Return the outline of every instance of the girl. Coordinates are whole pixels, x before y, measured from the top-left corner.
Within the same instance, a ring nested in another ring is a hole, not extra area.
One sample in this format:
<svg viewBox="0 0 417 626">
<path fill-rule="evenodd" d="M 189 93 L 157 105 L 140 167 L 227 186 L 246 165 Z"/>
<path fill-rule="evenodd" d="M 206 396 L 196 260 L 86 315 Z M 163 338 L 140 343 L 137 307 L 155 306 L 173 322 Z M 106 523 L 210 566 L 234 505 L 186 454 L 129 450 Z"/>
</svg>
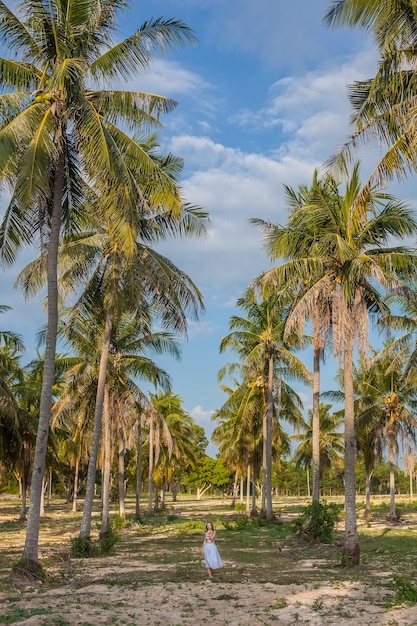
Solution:
<svg viewBox="0 0 417 626">
<path fill-rule="evenodd" d="M 216 532 L 212 523 L 208 522 L 205 529 L 203 545 L 203 556 L 207 570 L 209 578 L 213 578 L 213 570 L 222 567 L 222 561 L 219 552 L 215 543 Z"/>
</svg>

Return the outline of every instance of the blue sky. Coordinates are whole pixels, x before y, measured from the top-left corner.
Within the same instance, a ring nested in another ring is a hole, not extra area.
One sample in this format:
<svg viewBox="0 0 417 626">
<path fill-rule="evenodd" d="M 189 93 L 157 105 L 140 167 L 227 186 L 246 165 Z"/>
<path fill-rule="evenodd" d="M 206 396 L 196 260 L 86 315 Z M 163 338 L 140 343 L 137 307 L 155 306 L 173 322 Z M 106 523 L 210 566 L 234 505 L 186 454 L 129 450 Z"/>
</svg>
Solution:
<svg viewBox="0 0 417 626">
<path fill-rule="evenodd" d="M 311 181 L 313 170 L 335 152 L 348 134 L 349 106 L 345 89 L 348 84 L 374 74 L 376 58 L 371 40 L 367 34 L 358 30 L 328 30 L 321 22 L 331 0 L 179 0 L 134 2 L 121 27 L 127 35 L 150 17 L 181 18 L 195 31 L 199 43 L 169 53 L 166 57 L 156 59 L 150 71 L 131 80 L 129 88 L 158 93 L 179 100 L 177 109 L 164 118 L 160 139 L 162 147 L 182 157 L 185 163 L 182 185 L 186 199 L 209 210 L 211 220 L 210 238 L 205 241 L 173 241 L 163 246 L 163 252 L 192 277 L 202 291 L 206 309 L 199 322 L 190 322 L 188 343 L 184 344 L 181 363 L 167 358 L 158 361 L 172 375 L 174 392 L 183 398 L 185 408 L 205 429 L 208 437 L 213 429 L 212 413 L 223 404 L 225 397 L 218 387 L 217 372 L 233 355 L 219 355 L 219 340 L 228 333 L 228 323 L 236 302 L 252 279 L 271 266 L 263 251 L 260 232 L 248 223 L 249 218 L 258 217 L 280 223 L 287 219 L 282 184 L 295 187 Z M 22 333 L 30 351 L 36 331 L 45 319 L 40 301 L 23 304 L 21 294 L 11 289 L 17 269 L 13 268 L 0 278 L 1 303 L 11 305 L 14 311 L 2 315 L 2 327 Z M 371 155 L 363 155 L 363 179 L 372 163 Z M 311 405 L 310 392 L 300 389 L 307 410 Z M 404 187 L 402 197 L 408 197 Z M 215 453 L 211 445 L 207 452 Z"/>
</svg>

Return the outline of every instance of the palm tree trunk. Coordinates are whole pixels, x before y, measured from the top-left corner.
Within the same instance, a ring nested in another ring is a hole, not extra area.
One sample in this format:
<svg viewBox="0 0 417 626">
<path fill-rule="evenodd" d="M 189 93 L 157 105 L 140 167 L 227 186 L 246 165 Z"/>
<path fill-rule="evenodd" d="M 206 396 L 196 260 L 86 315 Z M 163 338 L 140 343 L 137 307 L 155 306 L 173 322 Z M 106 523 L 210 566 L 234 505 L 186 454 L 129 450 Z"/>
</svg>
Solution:
<svg viewBox="0 0 417 626">
<path fill-rule="evenodd" d="M 141 519 L 140 518 L 140 507 L 141 485 L 141 480 L 142 458 L 142 416 L 140 415 L 138 422 L 138 446 L 137 455 L 136 478 L 136 492 L 135 515 L 137 520 Z"/>
<path fill-rule="evenodd" d="M 152 513 L 152 502 L 153 482 L 152 478 L 153 468 L 153 418 L 151 415 L 149 426 L 149 458 L 148 481 L 148 513 Z"/>
<path fill-rule="evenodd" d="M 360 549 L 357 530 L 356 499 L 355 463 L 356 459 L 356 445 L 354 423 L 354 403 L 353 370 L 352 356 L 353 352 L 353 321 L 350 319 L 345 330 L 344 355 L 344 379 L 345 401 L 345 431 L 344 435 L 345 443 L 345 466 L 344 470 L 345 492 L 345 538 L 343 554 L 353 565 L 358 565 L 360 561 Z"/>
<path fill-rule="evenodd" d="M 390 447 L 389 462 L 389 476 L 390 498 L 390 508 L 389 519 L 392 521 L 397 521 L 398 517 L 396 512 L 395 497 L 395 483 L 394 464 L 395 466 L 394 459 L 394 453 L 392 447 Z"/>
<path fill-rule="evenodd" d="M 267 457 L 268 435 L 268 409 L 269 408 L 265 407 L 263 412 L 262 427 L 262 443 L 263 447 L 262 452 L 262 481 L 261 504 L 261 515 L 266 514 L 266 503 L 265 499 L 266 495 L 267 467 Z"/>
<path fill-rule="evenodd" d="M 235 508 L 236 504 L 237 489 L 238 479 L 238 472 L 236 469 L 235 472 L 233 487 L 232 498 L 231 508 Z"/>
<path fill-rule="evenodd" d="M 125 473 L 124 468 L 125 460 L 126 446 L 124 432 L 123 427 L 119 427 L 119 440 L 118 463 L 118 481 L 119 503 L 119 514 L 122 519 L 124 519 L 126 514 L 125 499 Z"/>
<path fill-rule="evenodd" d="M 46 517 L 45 510 L 45 494 L 46 486 L 45 473 L 44 475 L 42 485 L 41 499 L 40 506 L 40 518 L 44 518 Z"/>
<path fill-rule="evenodd" d="M 320 347 L 314 347 L 313 368 L 313 395 L 312 418 L 312 501 L 319 501 L 320 497 L 320 371 L 321 349 Z"/>
<path fill-rule="evenodd" d="M 258 466 L 256 473 L 255 470 L 255 466 L 253 466 L 252 469 L 252 477 L 251 484 L 252 492 L 251 503 L 252 501 L 251 510 L 251 516 L 254 517 L 257 515 L 256 500 L 256 486 L 257 480 L 259 477 L 259 468 Z"/>
<path fill-rule="evenodd" d="M 114 310 L 111 305 L 107 312 L 103 343 L 100 362 L 94 418 L 93 434 L 88 467 L 86 491 L 84 503 L 83 514 L 80 530 L 80 538 L 85 538 L 90 537 L 91 531 L 91 522 L 95 489 L 95 482 L 98 453 L 101 434 L 102 416 L 104 401 L 104 391 L 105 387 L 110 346 L 114 315 Z"/>
<path fill-rule="evenodd" d="M 75 513 L 77 509 L 78 485 L 79 481 L 79 474 L 80 456 L 81 452 L 77 452 L 76 463 L 75 461 L 74 482 L 73 494 L 72 511 Z"/>
<path fill-rule="evenodd" d="M 27 487 L 25 474 L 23 473 L 20 481 L 21 489 L 21 507 L 19 519 L 20 522 L 26 521 L 27 517 L 26 516 L 27 492 Z"/>
<path fill-rule="evenodd" d="M 48 475 L 48 479 L 46 485 L 46 507 L 49 507 L 52 495 L 52 487 L 53 473 L 52 468 L 49 468 Z"/>
<path fill-rule="evenodd" d="M 50 237 L 48 245 L 47 262 L 47 325 L 45 355 L 42 382 L 39 418 L 31 482 L 30 500 L 25 542 L 22 557 L 17 567 L 35 572 L 41 571 L 38 552 L 39 545 L 40 513 L 43 479 L 45 468 L 52 400 L 52 391 L 55 374 L 55 363 L 58 315 L 58 290 L 57 265 L 64 187 L 65 163 L 63 145 L 63 131 L 60 127 L 58 137 L 58 153 L 55 176 L 51 222 Z"/>
<path fill-rule="evenodd" d="M 268 377 L 267 400 L 267 434 L 266 457 L 266 466 L 267 472 L 265 480 L 263 484 L 266 491 L 265 497 L 266 507 L 266 519 L 270 520 L 273 516 L 272 497 L 272 441 L 273 419 L 273 385 L 274 363 L 274 359 L 273 355 L 269 355 L 268 364 Z"/>
<path fill-rule="evenodd" d="M 23 442 L 22 459 L 22 474 L 19 480 L 20 491 L 21 501 L 21 510 L 20 514 L 19 521 L 26 521 L 27 519 L 26 513 L 27 505 L 27 500 L 28 488 L 30 484 L 31 470 L 31 451 L 28 443 L 25 441 Z"/>
<path fill-rule="evenodd" d="M 247 475 L 246 488 L 247 492 L 246 495 L 246 513 L 249 518 L 250 515 L 250 485 L 251 487 L 250 479 L 251 467 L 249 463 L 247 466 Z"/>
<path fill-rule="evenodd" d="M 272 355 L 269 355 L 268 360 L 267 398 L 266 405 L 263 417 L 263 456 L 262 479 L 261 510 L 261 514 L 269 520 L 272 516 L 272 434 L 273 412 L 273 368 L 274 364 Z"/>
<path fill-rule="evenodd" d="M 371 474 L 368 469 L 365 469 L 365 510 L 364 515 L 365 519 L 369 520 L 372 516 L 371 511 Z"/>
<path fill-rule="evenodd" d="M 108 537 L 110 529 L 110 490 L 111 468 L 111 425 L 110 406 L 108 385 L 106 383 L 104 393 L 103 418 L 104 442 L 104 465 L 102 477 L 103 478 L 102 487 L 102 518 L 100 534 L 100 538 Z"/>
</svg>

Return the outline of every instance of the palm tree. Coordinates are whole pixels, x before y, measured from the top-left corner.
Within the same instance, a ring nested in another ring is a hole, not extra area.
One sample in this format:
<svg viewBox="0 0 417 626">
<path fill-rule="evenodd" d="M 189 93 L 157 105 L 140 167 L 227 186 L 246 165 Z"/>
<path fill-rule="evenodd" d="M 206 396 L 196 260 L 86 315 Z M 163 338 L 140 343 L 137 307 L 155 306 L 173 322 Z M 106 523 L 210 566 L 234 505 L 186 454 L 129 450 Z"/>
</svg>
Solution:
<svg viewBox="0 0 417 626">
<path fill-rule="evenodd" d="M 237 304 L 247 313 L 247 317 L 232 316 L 229 325 L 232 332 L 221 340 L 220 351 L 230 348 L 235 350 L 253 370 L 254 377 L 252 381 L 253 385 L 263 390 L 264 397 L 263 422 L 263 513 L 268 520 L 273 517 L 272 504 L 272 446 L 274 411 L 274 400 L 276 403 L 276 411 L 279 418 L 282 411 L 283 382 L 286 377 L 297 378 L 305 382 L 310 382 L 310 375 L 307 369 L 291 350 L 296 344 L 296 339 L 293 335 L 284 343 L 283 336 L 284 327 L 283 316 L 283 303 L 281 297 L 272 297 L 267 300 L 259 301 L 254 288 L 249 288 L 243 298 L 239 299 Z"/>
<path fill-rule="evenodd" d="M 212 440 L 218 445 L 221 458 L 225 461 L 227 466 L 240 467 L 242 474 L 246 473 L 247 481 L 247 503 L 246 512 L 247 516 L 256 516 L 256 499 L 255 486 L 260 473 L 263 453 L 262 417 L 265 413 L 265 403 L 264 390 L 254 380 L 251 366 L 243 364 L 230 364 L 222 369 L 219 373 L 220 380 L 239 369 L 242 376 L 242 382 L 234 379 L 232 385 L 221 385 L 221 389 L 229 396 L 222 407 L 213 414 L 213 419 L 218 423 L 212 434 Z M 252 493 L 252 502 L 250 505 L 250 479 L 251 469 L 253 486 Z"/>
<path fill-rule="evenodd" d="M 343 419 L 339 412 L 330 413 L 332 406 L 320 403 L 320 426 L 319 431 L 320 435 L 319 439 L 320 451 L 320 475 L 322 476 L 343 454 L 343 435 L 341 429 Z M 294 458 L 297 464 L 306 467 L 311 465 L 313 457 L 313 410 L 308 410 L 308 421 L 303 420 L 297 430 L 303 431 L 302 433 L 298 432 L 292 438 L 300 441 L 294 453 Z"/>
<path fill-rule="evenodd" d="M 24 551 L 19 566 L 37 572 L 40 568 L 38 555 L 39 511 L 49 429 L 58 317 L 57 260 L 61 225 L 69 226 L 86 194 L 86 183 L 93 181 L 97 192 L 105 194 L 111 187 L 117 194 L 119 182 L 125 190 L 128 178 L 125 164 L 134 161 L 148 177 L 145 190 L 139 188 L 134 177 L 129 180 L 130 192 L 117 206 L 112 198 L 107 210 L 114 216 L 114 230 L 119 229 L 120 245 L 124 246 L 124 215 L 128 206 L 143 206 L 143 191 L 155 201 L 169 204 L 175 212 L 181 204 L 178 189 L 125 129 L 134 130 L 146 124 L 158 124 L 160 114 L 171 110 L 177 103 L 163 97 L 124 91 L 99 91 L 94 86 L 100 82 L 129 78 L 131 74 L 148 66 L 154 52 L 194 40 L 194 34 L 181 21 L 157 19 L 147 22 L 123 42 L 114 44 L 116 21 L 125 4 L 114 0 L 100 2 L 93 0 L 69 4 L 60 0 L 53 0 L 48 4 L 36 0 L 19 5 L 15 14 L 0 1 L 0 38 L 15 55 L 12 59 L 0 58 L 1 105 L 0 132 L 0 179 L 12 189 L 12 198 L 4 218 L 0 234 L 0 248 L 3 260 L 11 264 L 21 246 L 33 241 L 33 232 L 39 233 L 41 246 L 47 246 L 48 303 L 48 326 L 39 425 L 35 454 L 29 515 Z"/>
<path fill-rule="evenodd" d="M 275 269 L 276 279 L 280 285 L 305 271 L 311 282 L 311 288 L 301 294 L 294 308 L 294 313 L 312 310 L 318 293 L 326 294 L 331 304 L 334 353 L 343 356 L 345 436 L 345 503 L 346 517 L 344 555 L 355 563 L 359 563 L 360 555 L 356 516 L 355 453 L 355 425 L 353 371 L 353 350 L 356 339 L 360 352 L 367 354 L 368 326 L 368 310 L 377 317 L 385 314 L 388 308 L 377 288 L 378 284 L 387 290 L 398 284 L 400 278 L 411 275 L 415 270 L 416 258 L 412 250 L 404 246 L 390 246 L 391 237 L 401 238 L 415 234 L 417 225 L 412 212 L 402 203 L 373 187 L 364 192 L 359 179 L 359 164 L 355 163 L 351 173 L 345 165 L 345 187 L 343 195 L 339 193 L 339 183 L 326 179 L 326 194 L 319 194 L 317 201 L 299 210 L 298 220 L 299 228 L 304 222 L 306 231 L 316 235 L 311 254 L 283 265 Z"/>
<path fill-rule="evenodd" d="M 171 392 L 164 392 L 160 390 L 155 394 L 150 394 L 150 401 L 156 413 L 152 422 L 153 432 L 153 450 L 149 447 L 149 456 L 152 460 L 149 467 L 153 466 L 152 474 L 149 468 L 150 479 L 149 502 L 151 506 L 152 483 L 161 489 L 161 506 L 164 507 L 165 488 L 175 474 L 177 466 L 191 465 L 195 462 L 194 453 L 193 422 L 182 406 L 182 399 Z M 154 427 L 158 425 L 158 434 Z M 156 499 L 156 508 L 158 508 L 158 503 Z"/>
<path fill-rule="evenodd" d="M 354 150 L 359 146 L 376 144 L 380 152 L 382 146 L 387 146 L 382 157 L 370 176 L 366 188 L 373 184 L 395 177 L 403 181 L 409 171 L 415 171 L 417 163 L 415 101 L 417 90 L 415 67 L 416 60 L 417 18 L 414 0 L 376 0 L 367 3 L 362 0 L 338 0 L 333 3 L 322 20 L 326 25 L 332 27 L 359 27 L 369 31 L 373 36 L 380 55 L 377 71 L 373 78 L 363 81 L 358 81 L 349 86 L 349 97 L 352 107 L 351 122 L 353 126 L 353 132 L 338 155 L 329 160 L 330 164 L 337 165 L 346 158 L 350 158 Z"/>
<path fill-rule="evenodd" d="M 296 329 L 301 339 L 304 329 L 306 319 L 311 318 L 313 329 L 313 379 L 312 383 L 313 399 L 312 479 L 312 501 L 318 501 L 320 497 L 320 430 L 320 364 L 324 357 L 324 351 L 331 324 L 331 304 L 327 294 L 306 271 L 305 266 L 298 275 L 294 271 L 290 282 L 287 275 L 285 284 L 279 284 L 279 277 L 273 269 L 263 274 L 260 281 L 267 293 L 286 291 L 294 304 L 289 310 L 284 336 Z M 297 261 L 307 256 L 312 256 L 312 248 L 315 242 L 315 231 L 309 232 L 306 228 L 305 220 L 301 219 L 301 224 L 298 223 L 300 217 L 321 194 L 326 194 L 326 185 L 319 180 L 315 170 L 311 186 L 300 185 L 297 190 L 284 186 L 288 208 L 291 212 L 286 225 L 282 227 L 257 218 L 250 219 L 251 223 L 261 228 L 264 236 L 264 245 L 272 261 L 279 259 L 286 259 L 290 265 L 293 259 Z M 302 309 L 295 305 L 304 294 L 313 290 L 315 294 L 311 309 Z"/>
<path fill-rule="evenodd" d="M 27 501 L 27 495 L 30 484 L 30 478 L 35 440 L 36 424 L 36 417 L 34 407 L 37 407 L 37 401 L 33 402 L 35 394 L 31 388 L 29 380 L 30 375 L 27 369 L 21 366 L 20 359 L 24 349 L 24 345 L 20 335 L 7 331 L 0 331 L 0 456 L 3 465 L 13 469 L 19 480 L 21 501 L 21 509 L 19 521 L 26 521 Z M 0 306 L 0 312 L 6 311 L 10 307 Z"/>
<path fill-rule="evenodd" d="M 361 397 L 360 404 L 361 411 L 358 415 L 357 420 L 358 428 L 366 427 L 368 434 L 368 446 L 373 451 L 375 456 L 386 447 L 389 455 L 390 481 L 390 509 L 389 518 L 393 521 L 398 519 L 395 503 L 395 477 L 394 472 L 395 458 L 398 454 L 400 437 L 404 441 L 416 443 L 417 413 L 417 394 L 414 383 L 408 380 L 398 363 L 393 370 L 391 355 L 385 348 L 375 355 L 356 380 L 357 394 Z"/>
</svg>

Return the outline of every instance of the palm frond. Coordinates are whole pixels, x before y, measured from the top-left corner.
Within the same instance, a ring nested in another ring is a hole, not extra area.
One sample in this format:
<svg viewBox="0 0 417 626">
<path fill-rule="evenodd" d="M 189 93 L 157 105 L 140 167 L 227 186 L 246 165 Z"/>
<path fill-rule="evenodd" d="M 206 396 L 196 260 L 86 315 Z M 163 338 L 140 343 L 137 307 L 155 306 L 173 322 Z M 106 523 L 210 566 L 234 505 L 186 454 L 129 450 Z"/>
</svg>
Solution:
<svg viewBox="0 0 417 626">
<path fill-rule="evenodd" d="M 113 81 L 117 78 L 129 79 L 133 73 L 148 68 L 155 51 L 158 50 L 164 53 L 170 48 L 195 42 L 195 36 L 192 30 L 181 21 L 173 18 L 166 20 L 160 17 L 146 22 L 132 35 L 108 50 L 92 63 L 91 72 L 94 77 Z"/>
</svg>

